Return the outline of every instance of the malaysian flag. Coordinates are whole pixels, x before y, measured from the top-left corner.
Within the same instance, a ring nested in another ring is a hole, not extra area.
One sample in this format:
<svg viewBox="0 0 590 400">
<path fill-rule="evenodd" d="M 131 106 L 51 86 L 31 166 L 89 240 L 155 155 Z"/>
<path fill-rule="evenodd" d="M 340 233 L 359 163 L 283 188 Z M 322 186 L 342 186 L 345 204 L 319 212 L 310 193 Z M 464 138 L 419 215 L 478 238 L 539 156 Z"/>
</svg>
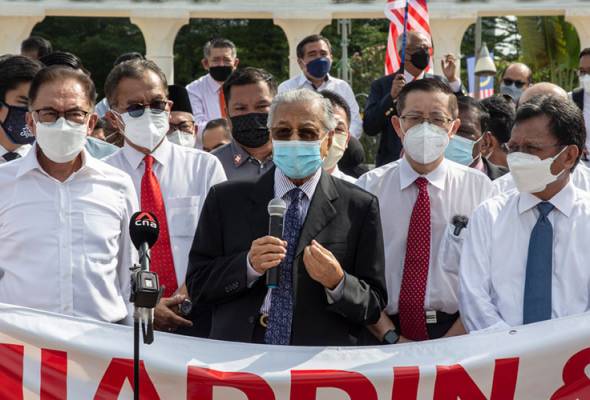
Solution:
<svg viewBox="0 0 590 400">
<path fill-rule="evenodd" d="M 482 99 L 493 96 L 494 94 L 494 76 L 487 76 L 485 77 L 480 77 L 480 94 L 479 98 Z M 467 60 L 467 69 L 469 88 L 469 96 L 474 97 L 475 87 L 475 79 L 478 79 L 475 75 L 475 71 L 476 57 L 468 57 Z M 493 60 L 493 53 L 490 53 L 490 56 Z"/>
<path fill-rule="evenodd" d="M 385 10 L 386 17 L 391 21 L 389 31 L 386 56 L 385 59 L 385 70 L 386 74 L 390 74 L 396 71 L 400 68 L 401 62 L 398 52 L 397 45 L 397 39 L 399 35 L 403 34 L 404 28 L 404 17 L 406 2 L 408 2 L 408 13 L 407 30 L 421 32 L 431 39 L 427 1 L 425 0 L 388 0 Z M 425 70 L 428 71 L 432 66 L 432 56 L 431 58 L 431 65 Z"/>
</svg>

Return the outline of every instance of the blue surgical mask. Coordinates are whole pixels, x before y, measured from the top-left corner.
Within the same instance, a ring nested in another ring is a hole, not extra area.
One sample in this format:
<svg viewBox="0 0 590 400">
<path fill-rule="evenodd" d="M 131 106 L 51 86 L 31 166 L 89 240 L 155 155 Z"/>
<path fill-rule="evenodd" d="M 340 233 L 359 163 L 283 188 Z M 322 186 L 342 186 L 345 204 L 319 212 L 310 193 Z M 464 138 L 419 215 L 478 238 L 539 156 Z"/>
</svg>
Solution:
<svg viewBox="0 0 590 400">
<path fill-rule="evenodd" d="M 315 78 L 319 79 L 323 79 L 329 72 L 331 68 L 331 62 L 329 58 L 325 57 L 321 57 L 313 60 L 308 63 L 306 67 L 308 73 Z"/>
<path fill-rule="evenodd" d="M 522 88 L 517 88 L 515 84 L 507 85 L 501 82 L 500 89 L 501 94 L 504 94 L 509 96 L 513 99 L 514 103 L 518 101 L 522 94 L 523 90 Z"/>
<path fill-rule="evenodd" d="M 322 166 L 323 162 L 320 152 L 320 148 L 323 140 L 311 141 L 304 141 L 294 140 L 292 141 L 272 140 L 273 150 L 273 163 L 288 177 L 294 179 L 302 179 L 312 175 Z"/>
<path fill-rule="evenodd" d="M 460 136 L 454 135 L 451 139 L 445 151 L 445 158 L 463 165 L 468 166 L 473 162 L 473 147 L 478 142 Z"/>
</svg>

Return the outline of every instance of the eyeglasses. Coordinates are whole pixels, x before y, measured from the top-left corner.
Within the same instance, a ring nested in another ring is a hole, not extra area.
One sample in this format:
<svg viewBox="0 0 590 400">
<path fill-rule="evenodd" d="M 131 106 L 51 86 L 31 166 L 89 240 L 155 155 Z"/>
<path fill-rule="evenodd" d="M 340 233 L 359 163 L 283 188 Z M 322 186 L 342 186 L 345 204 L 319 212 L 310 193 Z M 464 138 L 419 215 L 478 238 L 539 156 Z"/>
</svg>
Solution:
<svg viewBox="0 0 590 400">
<path fill-rule="evenodd" d="M 293 132 L 296 131 L 301 139 L 305 141 L 312 141 L 317 140 L 321 137 L 322 131 L 309 127 L 309 128 L 306 127 L 298 129 L 294 129 L 283 127 L 276 128 L 271 128 L 270 130 L 274 139 L 281 140 L 287 139 L 292 136 Z"/>
<path fill-rule="evenodd" d="M 503 81 L 504 84 L 508 86 L 512 86 L 513 84 L 517 87 L 515 88 L 521 88 L 527 83 L 522 81 L 517 80 L 513 80 L 508 78 L 504 78 Z"/>
<path fill-rule="evenodd" d="M 408 128 L 427 122 L 442 128 L 446 128 L 447 126 L 453 119 L 447 117 L 443 115 L 432 115 L 429 117 L 424 117 L 423 115 L 415 114 L 412 114 L 403 116 L 399 117 L 407 124 Z"/>
<path fill-rule="evenodd" d="M 164 111 L 169 103 L 167 100 L 155 100 L 148 104 L 137 103 L 129 105 L 126 109 L 126 111 L 131 117 L 136 118 L 141 117 L 144 113 L 146 108 L 150 109 L 153 114 L 159 114 Z"/>
<path fill-rule="evenodd" d="M 519 152 L 523 153 L 536 155 L 546 149 L 554 147 L 565 147 L 565 145 L 559 144 L 541 145 L 525 144 L 521 146 L 516 145 L 507 143 L 504 146 L 508 154 L 509 153 Z"/>
<path fill-rule="evenodd" d="M 170 126 L 169 132 L 174 132 L 172 131 L 179 130 L 188 133 L 193 133 L 194 129 L 194 122 L 185 121 L 178 124 L 175 124 L 169 123 L 169 128 Z"/>
<path fill-rule="evenodd" d="M 33 110 L 37 115 L 39 122 L 44 123 L 55 123 L 61 116 L 67 121 L 78 124 L 82 124 L 86 121 L 89 111 L 77 109 L 68 110 L 63 112 L 60 112 L 52 108 L 41 108 L 43 109 Z"/>
</svg>

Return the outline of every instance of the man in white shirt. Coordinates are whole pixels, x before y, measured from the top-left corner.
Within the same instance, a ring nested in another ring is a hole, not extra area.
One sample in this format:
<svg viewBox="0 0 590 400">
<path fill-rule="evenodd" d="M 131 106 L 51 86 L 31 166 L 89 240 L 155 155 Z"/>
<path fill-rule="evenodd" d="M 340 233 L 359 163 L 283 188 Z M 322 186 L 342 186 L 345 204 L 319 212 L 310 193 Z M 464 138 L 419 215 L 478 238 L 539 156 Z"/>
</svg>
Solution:
<svg viewBox="0 0 590 400">
<path fill-rule="evenodd" d="M 172 331 L 182 326 L 191 327 L 191 322 L 178 315 L 178 305 L 187 298 L 184 284 L 190 247 L 192 243 L 202 205 L 210 187 L 226 179 L 221 165 L 215 157 L 196 149 L 176 145 L 166 140 L 169 124 L 171 103 L 168 99 L 168 87 L 165 76 L 156 64 L 148 60 L 135 60 L 122 63 L 112 69 L 105 83 L 105 90 L 111 109 L 106 115 L 125 137 L 125 144 L 118 152 L 104 160 L 129 174 L 139 195 L 141 210 L 154 212 L 160 223 L 160 236 L 152 251 L 152 270 L 158 273 L 160 281 L 167 288 L 155 311 L 155 325 L 157 329 Z"/>
<path fill-rule="evenodd" d="M 215 119 L 227 117 L 225 106 L 224 93 L 222 87 L 223 83 L 239 65 L 239 61 L 235 44 L 228 39 L 218 38 L 206 43 L 204 47 L 204 57 L 201 62 L 203 67 L 209 73 L 188 84 L 186 88 L 189 94 L 197 131 L 197 145 L 200 149 L 202 145 L 202 134 L 208 121 Z"/>
<path fill-rule="evenodd" d="M 449 140 L 459 128 L 457 100 L 450 88 L 444 83 L 431 77 L 407 83 L 401 91 L 397 103 L 397 114 L 392 119 L 393 125 L 404 145 L 405 154 L 402 159 L 371 171 L 359 178 L 356 184 L 379 197 L 385 246 L 386 278 L 389 302 L 381 319 L 373 330 L 376 336 L 388 343 L 392 342 L 387 336 L 407 340 L 423 340 L 465 333 L 458 315 L 458 275 L 462 221 L 470 217 L 474 209 L 491 195 L 492 189 L 491 181 L 481 172 L 445 159 L 444 152 Z"/>
<path fill-rule="evenodd" d="M 545 96 L 520 106 L 509 144 L 508 162 L 518 189 L 493 198 L 482 204 L 470 219 L 461 259 L 460 280 L 460 303 L 461 315 L 468 331 L 487 329 L 500 329 L 585 312 L 590 309 L 590 270 L 588 266 L 589 253 L 587 240 L 590 234 L 590 194 L 572 184 L 571 173 L 578 163 L 585 144 L 584 120 L 580 110 L 569 100 Z"/>
<path fill-rule="evenodd" d="M 334 177 L 353 183 L 356 183 L 356 178 L 346 174 L 341 171 L 338 166 L 338 162 L 342 157 L 347 148 L 351 135 L 349 129 L 351 118 L 350 108 L 345 100 L 335 92 L 325 90 L 319 93 L 325 98 L 329 100 L 332 106 L 336 125 L 331 145 L 327 155 L 323 162 L 323 169 Z"/>
<path fill-rule="evenodd" d="M 320 35 L 310 35 L 299 42 L 296 50 L 299 68 L 303 71 L 300 75 L 283 82 L 279 86 L 278 93 L 296 89 L 306 88 L 317 91 L 329 90 L 338 94 L 344 98 L 348 104 L 351 112 L 351 118 L 350 131 L 353 136 L 360 138 L 362 131 L 362 121 L 359 111 L 359 107 L 352 89 L 346 81 L 334 77 L 329 74 L 332 64 L 332 50 L 331 45 L 328 39 Z"/>
<path fill-rule="evenodd" d="M 30 150 L 34 138 L 27 126 L 26 121 L 29 88 L 35 75 L 41 70 L 42 66 L 39 62 L 24 56 L 10 56 L 0 62 L 0 164 L 22 157 Z"/>
<path fill-rule="evenodd" d="M 0 260 L 0 302 L 13 304 L 80 317 L 90 318 L 110 322 L 129 321 L 130 270 L 137 258 L 129 236 L 128 228 L 131 215 L 137 208 L 136 192 L 128 175 L 92 157 L 84 148 L 87 136 L 92 130 L 97 118 L 93 111 L 96 94 L 92 81 L 84 74 L 70 68 L 57 66 L 44 69 L 36 75 L 31 85 L 27 122 L 37 141 L 25 156 L 0 167 L 0 253 L 4 255 Z"/>
</svg>

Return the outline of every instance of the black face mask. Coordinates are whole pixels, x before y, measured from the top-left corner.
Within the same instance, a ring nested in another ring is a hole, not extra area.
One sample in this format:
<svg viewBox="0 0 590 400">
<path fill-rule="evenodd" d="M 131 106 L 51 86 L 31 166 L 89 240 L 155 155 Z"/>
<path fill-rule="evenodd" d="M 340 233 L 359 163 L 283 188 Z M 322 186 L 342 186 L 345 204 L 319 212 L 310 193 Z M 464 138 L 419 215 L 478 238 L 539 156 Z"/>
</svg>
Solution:
<svg viewBox="0 0 590 400">
<path fill-rule="evenodd" d="M 209 72 L 213 79 L 219 82 L 223 82 L 230 76 L 233 71 L 233 67 L 231 66 L 215 66 L 209 68 Z"/>
<path fill-rule="evenodd" d="M 12 106 L 4 103 L 0 103 L 4 107 L 8 108 L 8 113 L 4 122 L 0 122 L 0 124 L 6 135 L 13 143 L 21 145 L 33 143 L 35 139 L 26 124 L 26 114 L 28 110 L 26 107 L 22 107 Z"/>
<path fill-rule="evenodd" d="M 427 49 L 422 48 L 417 51 L 411 55 L 411 62 L 417 69 L 422 70 L 427 69 L 425 68 L 429 65 L 430 59 L 430 55 Z"/>
<path fill-rule="evenodd" d="M 269 142 L 269 131 L 267 127 L 268 114 L 264 113 L 251 113 L 230 118 L 232 126 L 232 137 L 240 144 L 249 148 L 258 148 Z"/>
</svg>

